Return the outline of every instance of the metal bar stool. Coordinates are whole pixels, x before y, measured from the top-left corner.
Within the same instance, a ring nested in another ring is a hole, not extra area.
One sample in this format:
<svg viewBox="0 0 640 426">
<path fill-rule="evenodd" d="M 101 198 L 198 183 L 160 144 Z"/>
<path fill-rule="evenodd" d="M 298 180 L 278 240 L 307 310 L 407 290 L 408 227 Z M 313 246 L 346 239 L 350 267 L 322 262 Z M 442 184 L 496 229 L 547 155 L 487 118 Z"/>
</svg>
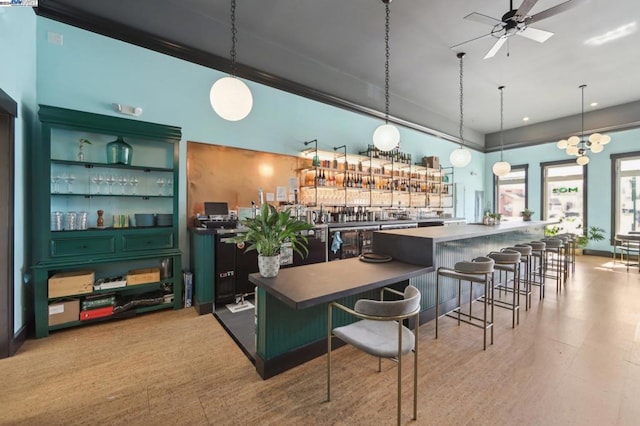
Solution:
<svg viewBox="0 0 640 426">
<path fill-rule="evenodd" d="M 487 256 L 495 261 L 494 269 L 499 272 L 499 281 L 496 283 L 494 279 L 494 288 L 498 288 L 500 296 L 504 290 L 506 294 L 511 292 L 512 298 L 511 302 L 494 298 L 493 303 L 496 306 L 507 309 L 512 311 L 512 328 L 519 323 L 520 295 L 520 280 L 519 280 L 521 256 L 520 252 L 502 249 L 506 251 L 496 252 L 490 252 Z M 512 277 L 513 287 L 509 287 L 509 273 Z"/>
<path fill-rule="evenodd" d="M 439 267 L 437 271 L 436 300 L 436 304 L 435 319 L 436 323 L 435 338 L 438 338 L 439 311 L 440 293 L 440 277 L 446 277 L 458 280 L 458 294 L 457 307 L 444 315 L 457 319 L 459 326 L 461 322 L 483 329 L 483 350 L 486 350 L 487 330 L 491 330 L 490 342 L 493 344 L 493 323 L 494 315 L 493 294 L 488 297 L 488 293 L 493 293 L 493 288 L 491 279 L 494 271 L 494 260 L 486 257 L 479 257 L 469 261 L 462 261 L 455 264 L 453 269 L 443 267 Z M 474 316 L 472 312 L 473 296 L 473 285 L 474 283 L 483 285 L 483 317 Z M 469 313 L 461 312 L 461 282 L 469 282 Z M 490 318 L 487 317 L 488 309 L 490 309 Z"/>
<path fill-rule="evenodd" d="M 562 239 L 552 238 L 541 239 L 546 244 L 545 253 L 545 277 L 553 279 L 556 281 L 556 292 L 561 292 L 564 273 L 564 243 Z"/>
<path fill-rule="evenodd" d="M 640 253 L 640 235 L 636 234 L 615 234 L 614 253 L 614 263 L 615 265 L 616 251 L 616 247 L 620 248 L 621 261 L 625 260 L 622 254 L 626 252 L 626 265 L 627 271 L 629 271 L 630 261 L 630 255 L 633 253 Z M 639 267 L 639 273 L 640 271 L 640 257 L 639 259 L 638 265 Z"/>
<path fill-rule="evenodd" d="M 569 233 L 564 233 L 562 234 L 558 234 L 554 237 L 563 239 L 566 245 L 565 250 L 567 268 L 567 272 L 575 273 L 576 247 L 577 242 L 575 234 Z"/>
<path fill-rule="evenodd" d="M 562 255 L 563 253 L 563 279 L 566 284 L 567 279 L 568 279 L 570 259 L 570 251 L 572 243 L 573 237 L 571 234 L 560 234 L 553 237 L 553 238 L 562 240 L 563 244 Z"/>
<path fill-rule="evenodd" d="M 520 287 L 520 294 L 525 296 L 525 310 L 528 310 L 531 306 L 532 284 L 532 270 L 531 266 L 532 258 L 532 247 L 528 245 L 517 244 L 513 246 L 502 249 L 505 250 L 518 251 L 521 255 L 521 263 L 524 264 L 524 279 L 519 282 L 524 284 L 524 288 Z"/>
<path fill-rule="evenodd" d="M 525 244 L 532 247 L 531 264 L 532 277 L 531 284 L 532 286 L 536 286 L 540 287 L 539 296 L 540 301 L 544 298 L 545 289 L 546 263 L 545 265 L 546 251 L 546 243 L 541 241 L 534 241 Z"/>
</svg>

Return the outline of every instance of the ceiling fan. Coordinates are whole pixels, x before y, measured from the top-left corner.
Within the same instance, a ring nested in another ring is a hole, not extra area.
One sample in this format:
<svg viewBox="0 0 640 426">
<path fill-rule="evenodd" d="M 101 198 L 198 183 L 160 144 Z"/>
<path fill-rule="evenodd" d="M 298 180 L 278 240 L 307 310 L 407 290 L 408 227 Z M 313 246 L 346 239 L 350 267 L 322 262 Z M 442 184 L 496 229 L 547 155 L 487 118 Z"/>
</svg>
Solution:
<svg viewBox="0 0 640 426">
<path fill-rule="evenodd" d="M 510 0 L 510 10 L 503 15 L 501 19 L 494 18 L 480 13 L 474 12 L 463 18 L 492 26 L 491 32 L 456 45 L 451 47 L 453 49 L 466 43 L 490 36 L 498 39 L 483 59 L 487 59 L 493 57 L 500 49 L 510 36 L 517 35 L 542 43 L 551 37 L 555 33 L 530 27 L 531 24 L 573 8 L 587 0 L 568 0 L 555 6 L 532 15 L 527 14 L 539 0 L 524 0 L 516 11 L 513 7 L 513 0 Z"/>
</svg>

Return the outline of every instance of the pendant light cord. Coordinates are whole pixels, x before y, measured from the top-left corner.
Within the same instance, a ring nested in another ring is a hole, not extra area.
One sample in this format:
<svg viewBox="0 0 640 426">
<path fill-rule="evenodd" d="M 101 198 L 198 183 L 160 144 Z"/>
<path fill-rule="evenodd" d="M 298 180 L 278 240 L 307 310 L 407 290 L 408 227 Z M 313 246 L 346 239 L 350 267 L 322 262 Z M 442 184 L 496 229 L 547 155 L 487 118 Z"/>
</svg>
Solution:
<svg viewBox="0 0 640 426">
<path fill-rule="evenodd" d="M 236 16 L 236 0 L 231 0 L 231 26 L 232 42 L 232 46 L 230 51 L 231 65 L 231 75 L 235 78 L 237 69 L 236 66 L 236 47 L 237 39 Z"/>
<path fill-rule="evenodd" d="M 463 58 L 466 54 L 461 52 L 456 55 L 460 59 L 459 64 L 459 90 L 460 112 L 459 116 L 460 120 L 459 128 L 460 148 L 464 148 L 463 127 L 464 114 L 463 109 Z"/>
<path fill-rule="evenodd" d="M 583 84 L 583 85 L 580 86 L 582 94 L 582 101 L 581 106 L 582 110 L 581 117 L 581 133 L 580 142 L 584 144 L 584 88 L 587 86 Z"/>
<path fill-rule="evenodd" d="M 500 160 L 502 163 L 503 159 L 503 145 L 504 147 L 503 140 L 503 90 L 505 86 L 501 86 L 499 87 L 500 93 L 500 133 L 501 153 Z"/>
<path fill-rule="evenodd" d="M 390 59 L 390 47 L 389 43 L 390 21 L 390 12 L 389 1 L 386 1 L 385 4 L 386 15 L 385 24 L 385 124 L 388 124 L 389 114 L 389 107 L 390 103 L 389 96 L 390 69 L 389 65 Z"/>
</svg>

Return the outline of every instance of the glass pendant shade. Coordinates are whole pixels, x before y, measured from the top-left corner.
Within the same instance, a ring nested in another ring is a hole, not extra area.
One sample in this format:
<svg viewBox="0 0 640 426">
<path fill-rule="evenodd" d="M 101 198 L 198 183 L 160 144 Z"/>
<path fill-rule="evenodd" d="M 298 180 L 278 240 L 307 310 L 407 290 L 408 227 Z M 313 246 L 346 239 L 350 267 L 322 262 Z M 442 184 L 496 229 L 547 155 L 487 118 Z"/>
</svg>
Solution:
<svg viewBox="0 0 640 426">
<path fill-rule="evenodd" d="M 593 153 L 597 153 L 602 152 L 604 148 L 602 144 L 600 143 L 592 143 L 591 147 L 590 148 Z"/>
<path fill-rule="evenodd" d="M 557 142 L 557 148 L 562 149 L 566 149 L 568 145 L 568 141 L 565 139 L 564 139 Z"/>
<path fill-rule="evenodd" d="M 600 139 L 600 143 L 601 145 L 605 145 L 609 143 L 611 141 L 611 137 L 608 135 L 602 135 Z"/>
<path fill-rule="evenodd" d="M 251 92 L 247 85 L 241 80 L 235 77 L 227 76 L 216 81 L 212 86 L 210 92 L 210 102 L 215 112 L 222 118 L 229 121 L 238 121 L 243 119 L 250 113 L 253 104 L 253 100 Z"/>
<path fill-rule="evenodd" d="M 580 142 L 580 138 L 577 136 L 572 136 L 567 140 L 568 144 L 569 145 L 574 146 L 578 144 Z"/>
<path fill-rule="evenodd" d="M 578 165 L 585 165 L 589 163 L 589 157 L 585 156 L 579 156 L 576 161 Z"/>
<path fill-rule="evenodd" d="M 577 146 L 575 145 L 569 145 L 566 149 L 566 153 L 569 155 L 577 155 L 579 150 Z"/>
<path fill-rule="evenodd" d="M 500 161 L 495 163 L 492 168 L 493 173 L 497 176 L 504 176 L 510 172 L 511 168 L 511 167 L 509 163 L 504 161 Z"/>
<path fill-rule="evenodd" d="M 373 135 L 373 142 L 375 147 L 382 151 L 389 151 L 397 147 L 399 143 L 400 139 L 400 134 L 398 128 L 391 124 L 384 124 L 377 127 Z"/>
<path fill-rule="evenodd" d="M 470 151 L 462 147 L 461 147 L 454 150 L 450 155 L 450 162 L 452 166 L 457 167 L 464 167 L 468 165 L 471 161 L 471 155 Z"/>
</svg>

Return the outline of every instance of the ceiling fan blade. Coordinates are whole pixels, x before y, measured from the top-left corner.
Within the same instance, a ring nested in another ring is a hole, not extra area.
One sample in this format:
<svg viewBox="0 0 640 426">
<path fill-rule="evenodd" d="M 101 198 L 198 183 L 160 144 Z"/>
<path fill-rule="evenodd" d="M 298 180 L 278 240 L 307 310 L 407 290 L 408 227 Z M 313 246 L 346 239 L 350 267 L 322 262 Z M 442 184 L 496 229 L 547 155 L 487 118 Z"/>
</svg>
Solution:
<svg viewBox="0 0 640 426">
<path fill-rule="evenodd" d="M 516 16 L 523 18 L 528 15 L 529 12 L 538 1 L 539 0 L 524 0 L 521 5 L 518 9 L 516 13 Z"/>
<path fill-rule="evenodd" d="M 517 32 L 516 34 L 523 37 L 542 43 L 549 39 L 554 33 L 547 31 L 534 28 L 530 27 L 525 27 L 524 29 Z"/>
<path fill-rule="evenodd" d="M 491 35 L 490 33 L 488 34 L 482 35 L 460 43 L 450 47 L 452 49 L 454 49 L 460 46 L 470 42 L 484 38 Z"/>
<path fill-rule="evenodd" d="M 493 57 L 499 50 L 506 41 L 508 37 L 505 35 L 498 39 L 494 45 L 485 56 L 483 59 L 487 59 Z"/>
<path fill-rule="evenodd" d="M 501 20 L 482 14 L 475 12 L 472 13 L 464 17 L 463 19 L 466 19 L 480 23 L 492 26 L 494 26 L 501 23 Z"/>
<path fill-rule="evenodd" d="M 526 21 L 527 24 L 533 23 L 542 20 L 560 13 L 575 7 L 585 2 L 587 0 L 567 0 L 565 2 L 545 10 L 533 15 L 528 19 Z"/>
</svg>

